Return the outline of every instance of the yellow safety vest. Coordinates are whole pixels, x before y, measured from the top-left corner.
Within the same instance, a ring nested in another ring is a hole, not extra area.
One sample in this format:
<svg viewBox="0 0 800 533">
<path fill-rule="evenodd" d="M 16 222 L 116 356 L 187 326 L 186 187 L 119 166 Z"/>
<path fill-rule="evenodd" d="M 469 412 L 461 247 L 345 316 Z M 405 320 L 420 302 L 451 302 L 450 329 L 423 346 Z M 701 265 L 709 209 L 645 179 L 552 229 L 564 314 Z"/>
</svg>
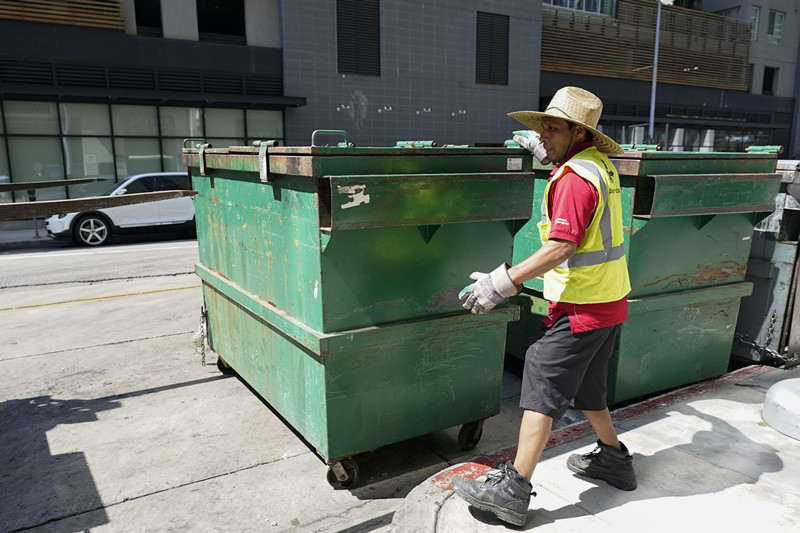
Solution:
<svg viewBox="0 0 800 533">
<path fill-rule="evenodd" d="M 591 183 L 599 191 L 599 202 L 592 220 L 586 231 L 584 239 L 578 246 L 574 256 L 544 275 L 544 297 L 550 301 L 566 302 L 580 304 L 611 302 L 619 300 L 631 291 L 626 259 L 622 215 L 621 192 L 618 173 L 606 155 L 600 152 L 594 146 L 582 151 L 560 167 L 546 187 L 542 204 L 542 220 L 538 224 L 541 239 L 543 244 L 549 239 L 551 224 L 548 208 L 548 201 L 551 187 L 564 173 L 567 167 Z"/>
</svg>

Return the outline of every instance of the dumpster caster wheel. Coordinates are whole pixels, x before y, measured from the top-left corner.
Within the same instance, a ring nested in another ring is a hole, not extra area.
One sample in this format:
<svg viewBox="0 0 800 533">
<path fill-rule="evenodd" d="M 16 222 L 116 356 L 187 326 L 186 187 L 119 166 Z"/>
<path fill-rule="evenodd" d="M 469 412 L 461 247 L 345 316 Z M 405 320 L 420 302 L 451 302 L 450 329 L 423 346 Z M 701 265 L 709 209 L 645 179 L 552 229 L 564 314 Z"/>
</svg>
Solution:
<svg viewBox="0 0 800 533">
<path fill-rule="evenodd" d="M 219 371 L 224 374 L 234 374 L 235 370 L 230 366 L 219 356 L 216 364 Z"/>
<path fill-rule="evenodd" d="M 459 432 L 458 439 L 458 443 L 462 451 L 470 450 L 476 447 L 482 436 L 483 420 L 467 423 L 462 426 Z"/>
<path fill-rule="evenodd" d="M 351 458 L 347 458 L 332 464 L 327 473 L 327 480 L 334 489 L 347 489 L 355 485 L 359 478 L 359 470 L 356 461 Z"/>
</svg>

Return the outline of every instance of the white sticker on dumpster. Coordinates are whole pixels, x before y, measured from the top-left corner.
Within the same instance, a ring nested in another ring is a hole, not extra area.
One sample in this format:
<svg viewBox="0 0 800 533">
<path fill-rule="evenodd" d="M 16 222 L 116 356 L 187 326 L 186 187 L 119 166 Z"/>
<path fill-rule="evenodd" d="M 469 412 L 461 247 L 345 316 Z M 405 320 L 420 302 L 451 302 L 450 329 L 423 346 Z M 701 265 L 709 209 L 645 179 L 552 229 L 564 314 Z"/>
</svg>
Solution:
<svg viewBox="0 0 800 533">
<path fill-rule="evenodd" d="M 507 171 L 521 171 L 523 162 L 522 158 L 507 158 Z"/>
<path fill-rule="evenodd" d="M 349 196 L 349 202 L 341 205 L 341 209 L 345 209 L 368 203 L 370 202 L 370 195 L 365 193 L 366 185 L 360 184 L 356 184 L 358 185 L 338 186 L 338 193 Z"/>
</svg>

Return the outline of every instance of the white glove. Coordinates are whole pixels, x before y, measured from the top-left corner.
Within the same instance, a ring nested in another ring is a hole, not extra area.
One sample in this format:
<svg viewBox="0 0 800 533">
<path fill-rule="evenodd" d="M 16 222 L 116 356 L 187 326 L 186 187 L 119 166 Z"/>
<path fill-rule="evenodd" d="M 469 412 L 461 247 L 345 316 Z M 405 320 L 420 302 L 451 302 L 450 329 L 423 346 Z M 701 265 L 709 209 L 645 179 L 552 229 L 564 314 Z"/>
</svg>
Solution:
<svg viewBox="0 0 800 533">
<path fill-rule="evenodd" d="M 520 292 L 520 288 L 513 283 L 508 273 L 508 265 L 504 263 L 490 273 L 473 272 L 469 277 L 476 282 L 464 288 L 459 294 L 459 299 L 466 299 L 462 306 L 473 314 L 490 312 L 502 299 L 514 296 Z"/>
<path fill-rule="evenodd" d="M 549 164 L 550 162 L 547 156 L 546 151 L 540 139 L 539 134 L 531 130 L 519 130 L 513 132 L 513 141 L 530 151 L 542 164 Z"/>
</svg>

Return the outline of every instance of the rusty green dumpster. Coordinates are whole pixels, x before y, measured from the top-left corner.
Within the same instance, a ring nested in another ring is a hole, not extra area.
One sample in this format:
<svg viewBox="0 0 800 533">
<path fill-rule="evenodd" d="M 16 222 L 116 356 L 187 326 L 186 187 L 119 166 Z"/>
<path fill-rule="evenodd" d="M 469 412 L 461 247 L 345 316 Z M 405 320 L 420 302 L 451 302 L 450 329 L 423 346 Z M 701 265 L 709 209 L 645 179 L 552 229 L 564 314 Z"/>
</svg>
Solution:
<svg viewBox="0 0 800 533">
<path fill-rule="evenodd" d="M 257 146 L 213 148 L 201 142 L 184 148 L 183 156 L 193 180 L 199 253 L 196 271 L 202 281 L 209 342 L 213 350 L 304 437 L 331 468 L 327 479 L 336 486 L 351 486 L 359 475 L 354 454 L 463 423 L 458 444 L 467 449 L 478 443 L 483 419 L 499 412 L 506 324 L 518 318 L 518 308 L 509 305 L 482 316 L 465 313 L 457 296 L 473 270 L 486 270 L 511 259 L 514 233 L 530 216 L 533 185 L 529 161 L 518 150 L 407 145 L 399 147 L 318 146 L 313 137 L 311 146 L 285 147 L 261 143 Z"/>
<path fill-rule="evenodd" d="M 775 173 L 775 154 L 669 152 L 641 151 L 611 157 L 621 176 L 623 211 L 628 263 L 632 289 L 629 295 L 628 320 L 623 324 L 609 368 L 608 399 L 612 404 L 658 392 L 723 374 L 728 368 L 738 310 L 742 298 L 750 294 L 752 286 L 745 278 L 754 225 L 773 208 L 781 177 Z M 535 279 L 525 284 L 525 292 L 513 301 L 521 307 L 521 321 L 509 324 L 508 351 L 523 358 L 529 341 L 547 310 L 547 302 L 542 299 L 542 279 Z M 536 221 L 532 219 L 517 233 L 513 253 L 515 262 L 521 261 L 540 247 Z M 550 167 L 536 166 L 533 212 L 540 213 L 542 194 L 550 171 Z"/>
</svg>

